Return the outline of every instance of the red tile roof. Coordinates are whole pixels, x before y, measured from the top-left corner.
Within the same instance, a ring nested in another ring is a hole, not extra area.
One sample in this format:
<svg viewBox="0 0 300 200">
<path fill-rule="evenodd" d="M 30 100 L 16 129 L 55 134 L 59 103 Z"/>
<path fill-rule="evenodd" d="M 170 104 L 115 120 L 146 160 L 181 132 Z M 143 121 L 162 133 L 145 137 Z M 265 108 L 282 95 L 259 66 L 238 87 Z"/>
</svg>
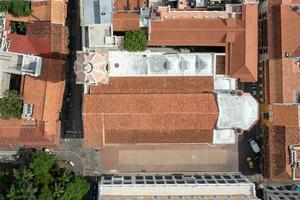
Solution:
<svg viewBox="0 0 300 200">
<path fill-rule="evenodd" d="M 270 180 L 275 181 L 286 181 L 290 180 L 291 174 L 291 168 L 289 164 L 289 160 L 290 158 L 289 154 L 288 145 L 296 144 L 300 144 L 300 127 L 293 127 L 275 126 L 266 129 L 266 135 L 265 142 L 266 140 L 265 149 L 265 174 Z"/>
<path fill-rule="evenodd" d="M 165 78 L 159 77 L 147 77 L 147 79 L 140 77 L 112 77 L 107 85 L 92 86 L 90 89 L 93 94 L 99 93 L 100 94 L 137 94 L 159 94 L 182 93 L 196 93 L 213 92 L 214 88 L 214 83 L 213 77 L 163 77 Z"/>
<path fill-rule="evenodd" d="M 20 120 L 13 119 L 5 122 L 1 120 L 0 133 L 0 146 L 5 147 L 10 147 L 14 145 L 24 145 L 28 147 L 54 147 L 59 144 L 60 132 L 60 126 L 59 115 L 62 104 L 62 100 L 64 88 L 64 61 L 51 59 L 43 59 L 42 73 L 40 77 L 24 76 L 23 92 L 24 103 L 34 104 L 33 117 L 35 121 L 30 121 L 31 123 Z"/>
<path fill-rule="evenodd" d="M 300 126 L 300 108 L 298 105 L 294 104 L 289 105 L 281 104 L 275 104 L 273 107 L 273 115 L 274 125 L 277 126 L 283 126 L 296 127 Z"/>
<path fill-rule="evenodd" d="M 139 11 L 141 7 L 147 6 L 146 5 L 145 0 L 115 0 L 114 3 L 114 7 L 116 10 L 117 11 Z"/>
<path fill-rule="evenodd" d="M 299 51 L 300 39 L 299 35 L 300 27 L 299 15 L 292 4 L 300 4 L 299 0 L 294 1 L 284 0 L 270 0 L 267 14 L 268 46 L 269 60 L 264 62 L 265 70 L 265 103 L 271 104 L 273 108 L 271 119 L 274 121 L 266 128 L 265 135 L 265 175 L 273 181 L 285 181 L 291 179 L 291 168 L 289 164 L 290 155 L 289 157 L 288 145 L 296 144 L 300 144 L 300 131 L 299 120 L 300 116 L 299 107 L 296 103 L 296 94 L 300 89 L 300 75 L 299 66 L 293 57 L 299 56 Z M 290 58 L 286 57 L 287 52 Z"/>
<path fill-rule="evenodd" d="M 212 131 L 215 126 L 218 115 L 218 110 L 215 97 L 212 92 L 213 82 L 211 78 L 207 77 L 200 78 L 188 77 L 186 79 L 177 78 L 177 82 L 175 77 L 157 78 L 146 78 L 113 78 L 111 81 L 112 85 L 104 86 L 105 85 L 96 86 L 91 88 L 90 94 L 84 96 L 83 107 L 84 138 L 85 143 L 88 147 L 99 148 L 106 144 L 139 143 L 174 143 L 178 142 L 187 143 L 212 143 Z M 204 93 L 204 86 L 209 93 Z"/>
<path fill-rule="evenodd" d="M 47 0 L 49 1 L 35 2 L 31 2 L 31 5 L 32 15 L 31 15 L 27 17 L 15 17 L 9 14 L 7 16 L 8 19 L 12 21 L 34 22 L 37 21 L 50 22 L 56 24 L 60 24 L 64 25 L 66 20 L 67 14 L 67 4 L 68 0 L 56 1 L 58 0 Z"/>
<path fill-rule="evenodd" d="M 273 59 L 269 60 L 266 70 L 266 76 L 267 78 L 265 83 L 266 103 L 296 103 L 296 92 L 300 91 L 300 75 L 299 66 L 294 59 L 285 58 L 283 59 Z"/>
<path fill-rule="evenodd" d="M 30 54 L 37 55 L 50 58 L 50 57 L 55 58 L 59 58 L 57 59 L 64 58 L 68 53 L 68 29 L 61 25 L 56 24 L 52 24 L 49 22 L 36 22 L 27 24 L 28 28 L 26 35 L 21 35 L 13 34 L 9 33 L 7 37 L 11 40 L 10 51 L 20 53 Z"/>
<path fill-rule="evenodd" d="M 296 4 L 293 6 L 292 4 L 286 5 L 271 5 L 269 8 L 267 18 L 268 16 L 268 43 L 269 55 L 270 59 L 277 58 L 285 57 L 286 52 L 291 56 L 296 56 L 294 57 L 300 56 L 299 47 L 300 49 L 300 39 L 299 35 L 300 25 L 300 21 L 299 10 L 297 14 L 297 11 L 293 7 L 298 6 Z M 298 4 L 300 3 L 298 0 Z"/>
<path fill-rule="evenodd" d="M 226 61 L 229 68 L 227 69 L 228 73 L 244 82 L 255 82 L 257 79 L 257 60 L 258 40 L 257 36 L 258 28 L 257 20 L 258 16 L 258 10 L 257 5 L 242 5 L 242 19 L 237 19 L 229 18 L 225 19 L 217 18 L 202 18 L 198 19 L 194 18 L 165 19 L 156 21 L 151 21 L 149 46 L 222 46 L 226 47 L 226 53 L 229 60 Z"/>
<path fill-rule="evenodd" d="M 136 30 L 140 29 L 139 21 L 140 19 L 140 15 L 137 13 L 124 13 L 116 12 L 118 13 L 113 13 L 113 30 L 116 31 L 125 31 Z"/>
</svg>

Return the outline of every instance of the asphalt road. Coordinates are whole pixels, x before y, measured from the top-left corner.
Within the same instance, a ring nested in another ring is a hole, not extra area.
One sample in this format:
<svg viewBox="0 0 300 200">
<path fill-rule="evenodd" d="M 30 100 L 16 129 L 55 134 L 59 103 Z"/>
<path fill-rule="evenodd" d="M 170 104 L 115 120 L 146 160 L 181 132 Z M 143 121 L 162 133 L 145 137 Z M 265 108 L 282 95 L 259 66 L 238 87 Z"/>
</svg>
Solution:
<svg viewBox="0 0 300 200">
<path fill-rule="evenodd" d="M 68 2 L 68 11 L 67 24 L 69 28 L 69 46 L 70 52 L 66 66 L 66 84 L 61 118 L 62 120 L 62 138 L 83 138 L 82 112 L 83 86 L 75 84 L 76 78 L 73 68 L 76 57 L 76 51 L 81 50 L 81 34 L 79 4 L 79 0 L 73 0 Z"/>
</svg>

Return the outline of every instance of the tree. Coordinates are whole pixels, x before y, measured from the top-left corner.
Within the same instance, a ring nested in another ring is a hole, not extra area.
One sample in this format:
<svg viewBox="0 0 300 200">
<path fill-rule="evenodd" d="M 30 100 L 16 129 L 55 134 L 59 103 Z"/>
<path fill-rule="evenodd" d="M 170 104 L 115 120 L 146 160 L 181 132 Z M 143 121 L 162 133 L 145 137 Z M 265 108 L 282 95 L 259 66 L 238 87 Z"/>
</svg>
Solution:
<svg viewBox="0 0 300 200">
<path fill-rule="evenodd" d="M 46 185 L 48 184 L 44 185 L 41 191 L 38 199 L 41 200 L 53 200 L 52 192 L 50 190 L 48 185 Z"/>
<path fill-rule="evenodd" d="M 8 12 L 17 17 L 27 16 L 31 15 L 30 3 L 26 1 L 20 0 L 12 0 L 8 9 Z"/>
<path fill-rule="evenodd" d="M 8 92 L 4 97 L 0 99 L 0 111 L 1 117 L 7 120 L 8 120 L 11 118 L 20 118 L 22 111 L 23 101 L 20 95 L 15 91 L 8 91 Z"/>
<path fill-rule="evenodd" d="M 145 31 L 139 30 L 135 31 L 130 31 L 125 33 L 124 44 L 125 49 L 129 51 L 142 51 L 146 50 L 147 46 L 147 39 L 144 32 Z"/>
<path fill-rule="evenodd" d="M 33 171 L 35 180 L 38 184 L 49 184 L 49 182 L 51 182 L 53 178 L 51 174 L 49 173 L 51 169 L 56 162 L 56 158 L 55 155 L 50 154 L 46 152 L 40 151 L 33 153 L 31 157 L 30 158 L 30 162 L 28 167 Z"/>
<path fill-rule="evenodd" d="M 86 180 L 80 177 L 75 177 L 74 181 L 68 185 L 61 199 L 62 200 L 82 200 L 84 196 L 89 190 L 89 185 Z"/>
<path fill-rule="evenodd" d="M 4 12 L 8 11 L 8 10 L 10 6 L 10 2 L 6 1 L 1 1 L 0 4 L 0 12 Z"/>
<path fill-rule="evenodd" d="M 67 169 L 59 167 L 56 156 L 55 155 L 40 151 L 36 151 L 31 154 L 26 164 L 23 168 L 14 170 L 15 173 L 9 172 L 5 175 L 10 175 L 10 179 L 12 178 L 13 180 L 8 180 L 0 182 L 0 184 L 6 183 L 6 185 L 10 184 L 9 186 L 3 187 L 0 196 L 0 200 L 2 195 L 2 199 L 9 200 L 37 200 L 35 199 L 44 200 L 81 200 L 88 191 L 90 186 L 87 181 L 83 178 L 70 173 Z M 3 174 L 0 178 L 4 176 Z"/>
<path fill-rule="evenodd" d="M 7 198 L 11 200 L 24 200 L 22 199 L 30 200 L 34 200 L 36 199 L 35 194 L 39 190 L 33 185 L 32 181 L 33 175 L 30 171 L 26 169 L 22 169 L 21 171 L 14 171 L 14 180 L 12 185 L 10 189 L 7 194 Z"/>
</svg>

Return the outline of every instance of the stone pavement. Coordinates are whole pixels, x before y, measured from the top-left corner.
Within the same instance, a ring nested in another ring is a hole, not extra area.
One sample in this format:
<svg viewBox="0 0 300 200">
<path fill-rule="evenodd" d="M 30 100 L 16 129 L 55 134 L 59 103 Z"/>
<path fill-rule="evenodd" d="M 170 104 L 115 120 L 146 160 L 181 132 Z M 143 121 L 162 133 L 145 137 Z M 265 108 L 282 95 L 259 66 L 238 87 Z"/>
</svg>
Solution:
<svg viewBox="0 0 300 200">
<path fill-rule="evenodd" d="M 59 149 L 55 152 L 60 160 L 64 160 L 71 161 L 75 164 L 74 168 L 74 172 L 81 175 L 86 176 L 95 176 L 100 170 L 100 165 L 99 167 L 100 159 L 100 152 L 92 149 L 88 149 L 84 147 L 82 139 L 62 139 L 61 142 Z"/>
</svg>

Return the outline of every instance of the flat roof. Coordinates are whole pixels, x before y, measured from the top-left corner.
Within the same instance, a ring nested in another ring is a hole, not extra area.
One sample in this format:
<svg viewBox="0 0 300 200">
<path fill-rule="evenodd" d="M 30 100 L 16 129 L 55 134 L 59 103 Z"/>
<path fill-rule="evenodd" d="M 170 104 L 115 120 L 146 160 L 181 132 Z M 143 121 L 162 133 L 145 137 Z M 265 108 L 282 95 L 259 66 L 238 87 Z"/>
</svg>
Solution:
<svg viewBox="0 0 300 200">
<path fill-rule="evenodd" d="M 240 128 L 244 130 L 250 129 L 256 122 L 259 118 L 259 114 L 258 105 L 257 101 L 248 93 L 244 93 L 242 96 L 229 94 L 223 93 L 225 94 L 217 94 L 217 99 L 219 111 L 219 116 L 217 124 L 217 129 L 231 129 Z"/>
<path fill-rule="evenodd" d="M 169 54 L 162 52 L 152 52 L 148 51 L 144 52 L 137 52 L 115 51 L 109 51 L 109 58 L 108 56 L 109 64 L 109 77 L 144 76 L 213 76 L 215 73 L 215 63 L 216 57 L 214 53 L 179 53 Z"/>
<path fill-rule="evenodd" d="M 0 51 L 0 72 L 5 72 L 15 74 L 22 74 L 20 75 L 26 74 L 34 76 L 39 76 L 41 72 L 42 64 L 42 58 L 37 56 L 28 55 L 15 53 L 11 52 Z"/>
<path fill-rule="evenodd" d="M 112 0 L 82 0 L 82 7 L 83 11 L 82 16 L 82 25 L 101 24 L 111 24 L 112 22 L 113 2 Z"/>
</svg>

